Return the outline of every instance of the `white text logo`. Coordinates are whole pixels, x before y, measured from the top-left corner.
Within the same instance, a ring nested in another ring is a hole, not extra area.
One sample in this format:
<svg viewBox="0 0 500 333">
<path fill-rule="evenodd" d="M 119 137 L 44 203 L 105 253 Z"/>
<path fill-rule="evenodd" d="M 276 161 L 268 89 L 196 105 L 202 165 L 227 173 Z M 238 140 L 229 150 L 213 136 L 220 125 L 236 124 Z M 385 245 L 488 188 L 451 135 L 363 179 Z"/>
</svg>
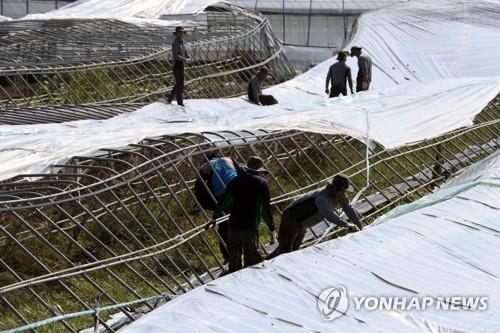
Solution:
<svg viewBox="0 0 500 333">
<path fill-rule="evenodd" d="M 349 297 L 345 287 L 340 286 L 324 289 L 318 297 L 317 304 L 318 308 L 324 320 L 330 321 L 345 314 L 351 301 L 354 305 L 355 311 L 365 310 L 366 311 L 387 310 L 408 311 L 424 311 L 427 309 L 432 309 L 440 311 L 483 311 L 488 309 L 489 299 L 487 296 L 357 296 Z"/>
</svg>

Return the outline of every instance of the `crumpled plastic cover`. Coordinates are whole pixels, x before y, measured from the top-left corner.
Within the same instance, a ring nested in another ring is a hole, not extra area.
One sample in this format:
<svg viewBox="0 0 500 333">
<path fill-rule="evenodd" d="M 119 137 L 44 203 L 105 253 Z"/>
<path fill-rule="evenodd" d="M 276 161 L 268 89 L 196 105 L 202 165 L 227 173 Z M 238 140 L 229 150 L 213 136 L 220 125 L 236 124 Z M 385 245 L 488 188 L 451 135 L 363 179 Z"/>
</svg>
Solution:
<svg viewBox="0 0 500 333">
<path fill-rule="evenodd" d="M 284 1 L 280 0 L 232 0 L 231 2 L 239 6 L 254 9 L 261 12 L 270 13 L 281 14 L 284 9 L 285 14 L 291 14 L 289 13 L 308 15 L 310 11 L 312 14 L 320 13 L 324 15 L 327 13 L 341 13 L 345 12 L 352 13 L 357 13 L 386 7 L 407 1 L 409 0 L 311 0 L 288 0 Z"/>
<path fill-rule="evenodd" d="M 398 214 L 390 214 L 379 219 L 383 221 L 359 232 L 274 259 L 221 278 L 178 297 L 146 315 L 118 332 L 123 333 L 162 332 L 203 333 L 345 332 L 500 332 L 500 266 L 498 260 L 500 253 L 500 151 L 485 160 L 468 169 L 464 174 L 450 181 L 444 188 L 414 203 L 401 207 Z M 488 296 L 488 309 L 483 311 L 457 310 L 451 311 L 428 308 L 424 311 L 380 310 L 355 310 L 352 296 Z M 347 289 L 349 305 L 345 314 L 331 321 L 325 321 L 317 308 L 317 299 L 324 289 L 341 286 Z"/>
<path fill-rule="evenodd" d="M 332 134 L 346 134 L 365 141 L 366 137 L 388 148 L 392 148 L 439 136 L 452 130 L 472 124 L 474 118 L 500 91 L 500 44 L 497 39 L 500 34 L 500 2 L 487 0 L 467 1 L 444 0 L 431 2 L 423 0 L 410 2 L 363 15 L 359 21 L 357 32 L 351 45 L 360 44 L 374 61 L 372 91 L 329 100 L 324 93 L 327 69 L 336 60 L 330 59 L 288 82 L 266 89 L 265 93 L 274 95 L 280 103 L 274 106 L 262 107 L 251 104 L 244 98 L 186 100 L 187 108 L 154 103 L 132 113 L 118 116 L 107 120 L 90 120 L 67 123 L 20 126 L 0 126 L 0 181 L 24 172 L 47 172 L 51 164 L 63 162 L 72 156 L 92 153 L 102 147 L 121 147 L 150 136 L 225 130 L 299 130 Z M 357 68 L 355 58 L 348 58 L 355 79 Z"/>
<path fill-rule="evenodd" d="M 202 11 L 208 6 L 218 3 L 220 1 L 214 0 L 79 0 L 61 8 L 46 13 L 38 14 L 31 14 L 22 18 L 25 19 L 84 18 L 130 18 L 159 19 L 163 16 L 170 15 L 196 14 Z"/>
</svg>

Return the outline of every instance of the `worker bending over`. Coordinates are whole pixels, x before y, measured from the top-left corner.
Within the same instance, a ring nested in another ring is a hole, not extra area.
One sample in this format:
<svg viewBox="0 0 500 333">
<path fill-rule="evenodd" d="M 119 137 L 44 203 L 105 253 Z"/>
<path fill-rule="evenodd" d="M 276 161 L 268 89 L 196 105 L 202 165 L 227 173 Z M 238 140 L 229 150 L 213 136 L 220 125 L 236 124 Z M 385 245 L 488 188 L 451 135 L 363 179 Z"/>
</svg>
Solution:
<svg viewBox="0 0 500 333">
<path fill-rule="evenodd" d="M 196 199 L 201 205 L 203 209 L 214 211 L 223 200 L 226 189 L 229 185 L 239 174 L 243 172 L 239 165 L 231 158 L 222 156 L 218 151 L 208 156 L 210 160 L 199 171 L 201 176 L 197 180 L 194 187 Z M 229 261 L 229 255 L 227 249 L 227 221 L 219 223 L 217 232 L 220 234 L 219 247 L 225 261 Z"/>
<path fill-rule="evenodd" d="M 276 99 L 271 95 L 262 95 L 262 86 L 264 82 L 268 77 L 270 71 L 264 67 L 259 70 L 259 72 L 250 79 L 248 83 L 248 97 L 249 101 L 255 104 L 262 105 L 273 105 L 278 103 Z"/>
<path fill-rule="evenodd" d="M 305 235 L 306 229 L 315 225 L 324 219 L 341 227 L 345 227 L 352 232 L 361 230 L 362 226 L 359 217 L 357 213 L 350 204 L 345 192 L 351 189 L 348 177 L 344 175 L 336 175 L 331 183 L 322 189 L 310 192 L 293 201 L 289 207 L 283 213 L 278 237 L 279 247 L 265 259 L 270 259 L 284 253 L 288 253 L 299 249 Z M 352 223 L 349 223 L 343 220 L 335 213 L 334 209 L 337 204 L 340 205 Z"/>
</svg>

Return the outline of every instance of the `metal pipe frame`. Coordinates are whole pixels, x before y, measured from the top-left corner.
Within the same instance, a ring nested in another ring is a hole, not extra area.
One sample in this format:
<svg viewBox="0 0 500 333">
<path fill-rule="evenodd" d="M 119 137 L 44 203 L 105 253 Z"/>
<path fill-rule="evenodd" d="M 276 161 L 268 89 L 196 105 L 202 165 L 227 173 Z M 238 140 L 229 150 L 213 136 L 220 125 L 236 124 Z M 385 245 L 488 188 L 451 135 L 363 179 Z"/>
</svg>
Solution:
<svg viewBox="0 0 500 333">
<path fill-rule="evenodd" d="M 67 104 L 81 105 L 111 103 L 145 103 L 157 101 L 166 95 L 174 83 L 171 60 L 171 47 L 173 26 L 168 26 L 168 21 L 161 25 L 151 22 L 138 25 L 125 21 L 106 19 L 51 19 L 2 22 L 0 28 L 0 109 L 9 109 Z M 272 73 L 269 84 L 274 84 L 288 80 L 296 74 L 283 53 L 281 45 L 272 33 L 268 20 L 261 14 L 230 5 L 208 7 L 202 14 L 186 17 L 185 25 L 189 32 L 188 47 L 193 61 L 186 69 L 186 93 L 188 98 L 214 98 L 240 95 L 246 91 L 247 81 L 256 72 L 258 67 L 265 65 L 270 68 Z M 179 23 L 172 18 L 172 25 Z"/>
<path fill-rule="evenodd" d="M 117 115 L 136 111 L 147 104 L 143 103 L 127 103 L 123 104 L 118 104 L 64 105 L 45 107 L 34 107 L 11 109 L 1 111 L 0 125 L 24 125 L 35 124 L 58 123 L 81 120 L 92 119 L 107 119 Z"/>
<path fill-rule="evenodd" d="M 270 132 L 262 130 L 254 132 L 187 133 L 182 135 L 149 138 L 123 149 L 103 149 L 91 156 L 76 156 L 66 163 L 54 166 L 54 173 L 21 175 L 0 184 L 0 330 L 15 327 L 51 316 L 85 310 L 95 306 L 93 299 L 99 296 L 101 306 L 137 300 L 167 292 L 177 295 L 215 278 L 224 266 L 218 248 L 219 237 L 215 229 L 203 230 L 212 213 L 202 210 L 193 193 L 194 182 L 199 175 L 198 170 L 207 161 L 206 154 L 217 150 L 243 164 L 250 155 L 260 155 L 268 169 L 276 220 L 289 202 L 302 193 L 321 187 L 340 171 L 350 176 L 357 191 L 366 185 L 367 168 L 364 144 L 350 137 L 293 131 Z M 496 97 L 477 117 L 474 125 L 451 132 L 438 138 L 390 150 L 378 146 L 370 147 L 370 184 L 356 204 L 365 225 L 396 205 L 414 200 L 429 193 L 447 178 L 498 149 L 500 109 L 500 98 Z M 90 317 L 57 322 L 46 329 L 74 332 L 94 324 Z M 133 320 L 141 313 L 151 310 L 158 304 L 146 301 L 135 309 L 121 308 L 125 320 Z M 327 224 L 323 223 L 308 231 L 306 246 L 324 234 Z M 334 229 L 328 237 L 341 235 L 345 230 Z M 106 314 L 100 314 L 99 321 L 105 326 Z M 111 332 L 117 328 L 103 326 Z M 263 245 L 262 249 L 265 253 L 270 248 Z"/>
</svg>

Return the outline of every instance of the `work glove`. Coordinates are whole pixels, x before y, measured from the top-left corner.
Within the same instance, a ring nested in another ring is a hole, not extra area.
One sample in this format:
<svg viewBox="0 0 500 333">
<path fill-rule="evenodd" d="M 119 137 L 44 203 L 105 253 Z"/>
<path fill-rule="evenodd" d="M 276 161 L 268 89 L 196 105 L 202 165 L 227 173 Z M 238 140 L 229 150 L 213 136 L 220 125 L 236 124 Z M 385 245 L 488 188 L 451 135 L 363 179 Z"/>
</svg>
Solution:
<svg viewBox="0 0 500 333">
<path fill-rule="evenodd" d="M 271 234 L 271 239 L 270 244 L 275 244 L 277 241 L 277 233 L 276 231 L 272 231 Z"/>
</svg>

